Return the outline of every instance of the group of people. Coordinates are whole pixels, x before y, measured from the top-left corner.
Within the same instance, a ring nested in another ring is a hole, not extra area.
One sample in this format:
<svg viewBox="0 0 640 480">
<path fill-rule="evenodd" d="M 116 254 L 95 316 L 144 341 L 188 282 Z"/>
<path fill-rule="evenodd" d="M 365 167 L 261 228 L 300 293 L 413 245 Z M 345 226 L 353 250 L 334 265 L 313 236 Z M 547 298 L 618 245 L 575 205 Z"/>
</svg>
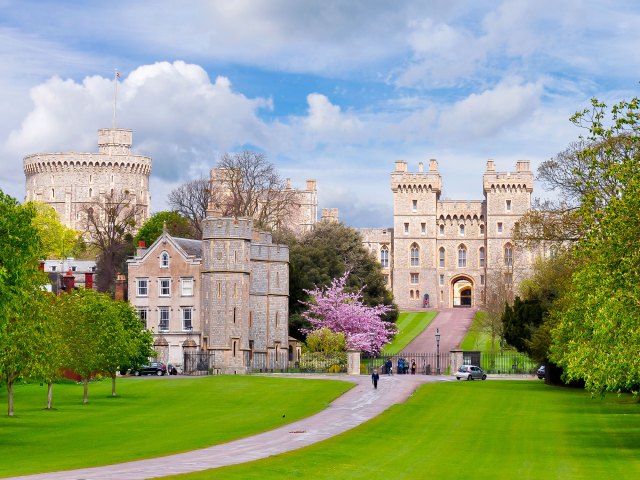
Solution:
<svg viewBox="0 0 640 480">
<path fill-rule="evenodd" d="M 397 364 L 397 374 L 408 374 L 410 370 L 412 375 L 416 375 L 417 365 L 414 359 L 409 364 L 409 361 L 403 358 L 399 358 Z M 393 375 L 393 363 L 391 359 L 387 359 L 383 365 L 383 372 L 389 375 Z M 374 369 L 372 376 L 372 382 L 376 390 L 379 379 L 380 373 L 379 375 L 378 369 Z"/>
</svg>

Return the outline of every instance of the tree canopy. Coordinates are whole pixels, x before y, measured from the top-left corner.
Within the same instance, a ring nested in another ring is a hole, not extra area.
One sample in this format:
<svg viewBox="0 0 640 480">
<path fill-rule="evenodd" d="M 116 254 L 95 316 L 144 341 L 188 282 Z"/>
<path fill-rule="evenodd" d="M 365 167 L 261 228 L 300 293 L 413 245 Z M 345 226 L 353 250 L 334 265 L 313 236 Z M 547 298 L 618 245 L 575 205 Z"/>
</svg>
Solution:
<svg viewBox="0 0 640 480">
<path fill-rule="evenodd" d="M 162 233 L 165 227 L 170 235 L 183 238 L 196 238 L 197 234 L 194 231 L 189 219 L 174 211 L 162 211 L 153 214 L 141 227 L 134 238 L 136 244 L 140 241 L 144 241 L 146 246 L 150 246 Z"/>
<path fill-rule="evenodd" d="M 52 206 L 46 203 L 37 201 L 27 202 L 33 206 L 35 214 L 33 220 L 33 224 L 37 231 L 42 244 L 42 253 L 44 258 L 57 258 L 62 259 L 75 255 L 78 245 L 80 233 L 63 225 L 57 212 Z"/>
</svg>

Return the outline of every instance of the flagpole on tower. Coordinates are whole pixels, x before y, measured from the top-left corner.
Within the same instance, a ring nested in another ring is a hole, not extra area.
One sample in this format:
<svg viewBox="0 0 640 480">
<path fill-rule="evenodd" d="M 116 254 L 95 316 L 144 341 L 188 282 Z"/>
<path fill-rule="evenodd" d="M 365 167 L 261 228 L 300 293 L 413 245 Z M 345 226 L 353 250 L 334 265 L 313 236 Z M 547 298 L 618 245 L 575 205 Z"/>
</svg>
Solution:
<svg viewBox="0 0 640 480">
<path fill-rule="evenodd" d="M 113 116 L 113 127 L 115 130 L 116 126 L 116 112 L 117 98 L 118 80 L 120 76 L 120 74 L 117 69 L 115 69 L 114 80 L 114 95 Z"/>
</svg>

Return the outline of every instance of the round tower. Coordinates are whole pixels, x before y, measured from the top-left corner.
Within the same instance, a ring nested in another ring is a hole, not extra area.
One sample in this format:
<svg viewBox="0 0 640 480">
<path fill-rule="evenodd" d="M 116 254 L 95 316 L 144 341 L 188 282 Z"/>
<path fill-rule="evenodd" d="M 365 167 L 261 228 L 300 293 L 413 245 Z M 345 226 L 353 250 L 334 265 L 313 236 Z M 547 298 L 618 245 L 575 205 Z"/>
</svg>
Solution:
<svg viewBox="0 0 640 480">
<path fill-rule="evenodd" d="M 138 206 L 140 214 L 136 224 L 141 225 L 148 218 L 150 205 L 149 182 L 152 159 L 146 156 L 136 155 L 131 152 L 132 140 L 132 131 L 128 129 L 108 129 L 98 130 L 98 153 L 41 153 L 28 155 L 22 160 L 26 183 L 25 201 L 37 200 L 48 203 L 55 208 L 63 224 L 77 231 L 85 231 L 86 227 L 82 213 L 82 209 L 85 204 L 95 202 L 105 195 L 112 193 L 128 193 L 133 204 Z"/>
</svg>

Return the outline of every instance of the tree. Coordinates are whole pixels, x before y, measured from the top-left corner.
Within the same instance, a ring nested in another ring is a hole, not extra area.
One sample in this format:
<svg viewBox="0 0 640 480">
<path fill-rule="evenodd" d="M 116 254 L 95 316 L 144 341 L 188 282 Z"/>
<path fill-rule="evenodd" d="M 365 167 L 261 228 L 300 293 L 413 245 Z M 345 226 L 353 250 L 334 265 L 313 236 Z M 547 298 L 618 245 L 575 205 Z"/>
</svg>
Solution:
<svg viewBox="0 0 640 480">
<path fill-rule="evenodd" d="M 344 352 L 346 348 L 346 338 L 344 332 L 332 332 L 329 328 L 325 327 L 313 331 L 307 336 L 306 341 L 307 348 L 311 352 L 320 352 L 327 353 Z"/>
<path fill-rule="evenodd" d="M 97 263 L 96 287 L 99 292 L 113 292 L 117 271 L 124 271 L 127 256 L 132 255 L 134 251 L 133 238 L 138 219 L 142 212 L 142 207 L 133 202 L 133 197 L 127 192 L 116 192 L 112 191 L 94 203 L 83 204 L 82 211 L 86 218 L 87 232 L 99 251 Z"/>
<path fill-rule="evenodd" d="M 286 224 L 287 216 L 291 213 L 291 209 L 296 203 L 297 195 L 280 176 L 275 166 L 267 160 L 264 154 L 245 150 L 235 154 L 224 153 L 212 173 L 212 199 L 215 209 L 221 212 L 224 216 L 245 217 L 253 218 L 254 224 L 260 228 L 267 228 L 278 229 Z"/>
<path fill-rule="evenodd" d="M 204 179 L 197 179 L 186 183 L 176 188 L 169 194 L 168 201 L 169 206 L 176 212 L 189 220 L 194 232 L 194 238 L 202 239 L 202 229 L 201 222 L 205 218 L 210 203 L 212 192 L 210 182 Z"/>
<path fill-rule="evenodd" d="M 565 379 L 569 381 L 583 379 L 588 390 L 601 393 L 623 389 L 637 389 L 640 384 L 640 359 L 636 353 L 640 344 L 640 251 L 635 247 L 640 224 L 640 101 L 636 97 L 630 101 L 622 101 L 613 106 L 608 113 L 606 105 L 594 99 L 590 108 L 576 114 L 572 119 L 575 124 L 588 130 L 585 148 L 579 153 L 587 167 L 583 175 L 584 190 L 578 211 L 583 220 L 583 235 L 573 253 L 576 260 L 576 269 L 565 292 L 554 304 L 551 314 L 556 324 L 552 331 L 551 360 L 564 368 Z"/>
<path fill-rule="evenodd" d="M 144 241 L 148 247 L 162 234 L 164 227 L 170 235 L 183 238 L 197 238 L 188 219 L 177 212 L 171 211 L 162 211 L 154 214 L 143 224 L 134 239 L 136 244 L 140 241 Z"/>
<path fill-rule="evenodd" d="M 68 228 L 60 222 L 60 217 L 54 208 L 47 203 L 36 201 L 26 202 L 32 205 L 35 211 L 35 215 L 33 219 L 33 224 L 38 232 L 42 245 L 43 258 L 58 258 L 62 259 L 75 255 L 78 244 L 79 233 L 72 229 Z"/>
<path fill-rule="evenodd" d="M 341 277 L 333 280 L 329 286 L 307 291 L 312 300 L 308 302 L 303 302 L 307 309 L 303 314 L 313 328 L 307 333 L 324 328 L 327 328 L 333 332 L 339 332 L 345 335 L 347 348 L 356 349 L 376 355 L 397 331 L 394 324 L 385 321 L 380 318 L 390 310 L 390 306 L 380 304 L 371 308 L 363 303 L 362 289 L 354 293 L 349 293 L 345 290 L 349 273 L 347 272 Z"/>
<path fill-rule="evenodd" d="M 41 287 L 46 282 L 43 274 L 38 270 L 39 260 L 42 253 L 40 237 L 33 223 L 35 209 L 33 205 L 20 205 L 16 200 L 0 191 L 0 371 L 7 385 L 8 397 L 8 415 L 13 417 L 13 385 L 17 379 L 38 368 L 39 360 L 38 350 L 44 324 L 42 320 L 45 312 L 41 307 Z"/>
<path fill-rule="evenodd" d="M 390 307 L 383 317 L 386 321 L 393 322 L 397 319 L 398 311 L 393 299 L 393 295 L 386 287 L 380 264 L 377 260 L 363 245 L 359 232 L 340 223 L 322 221 L 316 224 L 315 229 L 299 238 L 289 233 L 277 232 L 273 235 L 275 241 L 287 244 L 290 250 L 290 294 L 289 299 L 290 321 L 290 335 L 300 339 L 302 330 L 308 329 L 309 325 L 301 314 L 304 308 L 303 302 L 309 299 L 307 291 L 317 287 L 329 285 L 332 279 L 341 276 L 348 271 L 352 273 L 348 276 L 347 290 L 354 292 L 362 288 L 364 303 L 369 306 L 383 304 Z"/>
</svg>

